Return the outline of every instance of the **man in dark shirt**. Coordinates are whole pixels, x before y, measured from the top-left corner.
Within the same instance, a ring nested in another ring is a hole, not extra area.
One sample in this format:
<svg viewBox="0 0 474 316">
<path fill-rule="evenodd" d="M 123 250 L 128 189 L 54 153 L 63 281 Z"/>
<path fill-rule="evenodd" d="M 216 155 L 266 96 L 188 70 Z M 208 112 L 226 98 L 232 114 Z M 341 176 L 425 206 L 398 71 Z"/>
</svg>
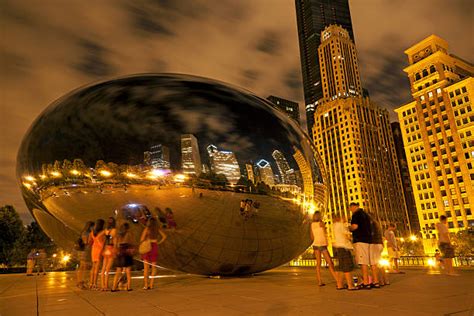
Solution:
<svg viewBox="0 0 474 316">
<path fill-rule="evenodd" d="M 356 261 L 361 267 L 362 272 L 363 276 L 363 288 L 367 289 L 371 289 L 368 274 L 368 266 L 370 262 L 369 251 L 369 246 L 371 242 L 371 224 L 369 215 L 364 211 L 360 208 L 358 203 L 353 202 L 349 204 L 349 209 L 352 214 L 350 230 L 352 231 L 353 240 L 353 244 L 355 252 Z"/>
</svg>

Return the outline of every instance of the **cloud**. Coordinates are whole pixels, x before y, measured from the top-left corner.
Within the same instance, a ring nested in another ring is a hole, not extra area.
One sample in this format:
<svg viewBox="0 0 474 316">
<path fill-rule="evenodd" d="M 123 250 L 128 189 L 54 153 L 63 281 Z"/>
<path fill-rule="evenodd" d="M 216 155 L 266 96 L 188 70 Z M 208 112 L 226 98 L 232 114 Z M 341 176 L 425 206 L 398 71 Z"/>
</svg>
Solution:
<svg viewBox="0 0 474 316">
<path fill-rule="evenodd" d="M 105 48 L 97 42 L 95 42 L 89 39 L 84 39 L 79 41 L 79 43 L 81 54 L 80 60 L 78 63 L 74 64 L 74 68 L 86 75 L 91 76 L 95 76 L 99 77 L 108 76 L 114 74 L 115 70 L 111 64 L 107 62 L 107 52 Z"/>
<path fill-rule="evenodd" d="M 280 39 L 277 33 L 273 31 L 265 31 L 262 36 L 262 37 L 257 40 L 256 49 L 258 51 L 271 55 L 276 55 L 278 54 L 281 47 L 280 43 Z"/>
</svg>

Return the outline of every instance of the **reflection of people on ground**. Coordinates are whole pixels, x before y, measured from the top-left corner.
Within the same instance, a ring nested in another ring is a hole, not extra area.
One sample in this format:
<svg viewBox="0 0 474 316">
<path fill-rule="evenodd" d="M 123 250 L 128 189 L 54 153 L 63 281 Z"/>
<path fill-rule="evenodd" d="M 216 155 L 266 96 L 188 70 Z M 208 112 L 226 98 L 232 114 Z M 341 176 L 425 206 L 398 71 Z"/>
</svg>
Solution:
<svg viewBox="0 0 474 316">
<path fill-rule="evenodd" d="M 155 210 L 157 212 L 158 218 L 163 227 L 163 228 L 167 228 L 167 223 L 166 214 L 158 207 L 156 207 Z"/>
<path fill-rule="evenodd" d="M 40 249 L 37 253 L 37 275 L 40 275 L 38 274 L 43 273 L 43 275 L 46 275 L 47 253 L 46 255 L 45 249 Z"/>
<path fill-rule="evenodd" d="M 201 191 L 199 194 L 199 198 L 203 198 L 203 193 Z"/>
<path fill-rule="evenodd" d="M 154 277 L 156 274 L 156 267 L 158 252 L 158 245 L 164 242 L 167 237 L 159 227 L 158 221 L 153 217 L 148 220 L 148 221 L 146 226 L 142 233 L 140 240 L 141 244 L 144 243 L 149 243 L 149 248 L 150 250 L 146 253 L 142 254 L 142 259 L 144 262 L 144 290 L 152 289 L 154 284 Z M 149 274 L 151 265 L 151 280 L 149 280 Z M 158 241 L 159 234 L 161 237 L 160 241 Z"/>
<path fill-rule="evenodd" d="M 27 258 L 27 270 L 26 275 L 29 276 L 33 276 L 33 272 L 35 265 L 35 261 L 36 251 L 37 250 L 33 249 L 28 253 Z"/>
<path fill-rule="evenodd" d="M 94 222 L 88 221 L 85 225 L 81 233 L 81 234 L 76 243 L 77 258 L 79 261 L 79 266 L 77 272 L 77 287 L 84 289 L 86 288 L 84 280 L 84 273 L 88 268 L 90 263 L 90 259 L 91 251 L 89 239 L 90 234 L 94 226 Z"/>
<path fill-rule="evenodd" d="M 313 216 L 313 221 L 311 224 L 311 237 L 313 241 L 312 247 L 313 247 L 315 259 L 316 259 L 316 269 L 319 286 L 323 286 L 326 284 L 322 282 L 320 270 L 321 270 L 321 255 L 323 255 L 331 273 L 337 282 L 337 277 L 334 269 L 334 265 L 331 258 L 327 248 L 328 244 L 326 234 L 326 229 L 324 224 L 321 219 L 321 215 L 319 211 L 316 211 Z"/>
<path fill-rule="evenodd" d="M 135 250 L 132 233 L 129 230 L 130 227 L 128 223 L 123 223 L 120 227 L 117 234 L 117 239 L 115 245 L 118 251 L 116 259 L 116 267 L 117 267 L 113 285 L 112 292 L 118 291 L 117 290 L 118 283 L 121 278 L 123 271 L 125 271 L 127 278 L 127 291 L 131 291 L 131 268 L 133 264 L 133 257 Z"/>
<path fill-rule="evenodd" d="M 444 268 L 447 275 L 454 276 L 460 275 L 454 272 L 453 263 L 453 259 L 455 256 L 455 252 L 450 240 L 449 231 L 447 225 L 447 218 L 444 214 L 439 217 L 440 222 L 436 224 L 436 228 L 438 232 L 439 238 L 438 244 L 442 255 Z"/>
<path fill-rule="evenodd" d="M 105 221 L 102 219 L 98 219 L 96 222 L 93 230 L 90 234 L 89 240 L 91 244 L 91 250 L 92 266 L 90 274 L 90 280 L 89 289 L 97 289 L 97 280 L 103 248 L 104 247 L 105 235 L 104 229 Z"/>
<path fill-rule="evenodd" d="M 171 229 L 175 229 L 177 226 L 177 225 L 174 219 L 174 215 L 171 209 L 170 208 L 166 208 L 165 211 L 166 211 L 166 215 L 167 227 Z"/>
<path fill-rule="evenodd" d="M 103 252 L 103 261 L 101 273 L 101 291 L 108 291 L 109 277 L 110 270 L 115 256 L 115 252 L 116 230 L 116 222 L 114 217 L 109 217 L 107 221 L 107 226 L 104 232 L 104 236 L 105 238 L 104 242 L 105 246 Z"/>
<path fill-rule="evenodd" d="M 359 289 L 353 285 L 352 272 L 354 269 L 354 265 L 352 253 L 351 251 L 353 248 L 352 244 L 349 239 L 349 232 L 345 222 L 343 224 L 342 217 L 338 214 L 333 217 L 333 233 L 334 231 L 333 250 L 334 256 L 337 261 L 337 266 L 335 266 L 335 270 L 337 275 L 337 289 L 339 290 L 344 289 L 344 278 L 345 278 L 348 290 L 355 290 Z"/>
</svg>

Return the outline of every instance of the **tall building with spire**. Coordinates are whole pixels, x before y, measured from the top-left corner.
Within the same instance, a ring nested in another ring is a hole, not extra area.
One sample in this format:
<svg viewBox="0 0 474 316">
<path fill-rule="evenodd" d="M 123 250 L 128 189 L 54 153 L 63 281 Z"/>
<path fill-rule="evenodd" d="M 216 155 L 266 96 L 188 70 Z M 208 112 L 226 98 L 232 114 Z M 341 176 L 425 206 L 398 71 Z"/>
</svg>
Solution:
<svg viewBox="0 0 474 316">
<path fill-rule="evenodd" d="M 372 214 L 382 225 L 387 225 L 391 222 L 397 223 L 400 230 L 408 232 L 408 220 L 394 143 L 387 111 L 378 106 L 362 95 L 362 91 L 355 46 L 348 32 L 339 26 L 330 25 L 321 32 L 321 43 L 318 50 L 323 94 L 315 113 L 315 122 L 312 132 L 313 141 L 322 158 L 328 177 L 330 190 L 328 209 L 329 214 L 339 213 L 347 218 L 351 216 L 348 211 L 349 203 L 355 201 Z"/>
<path fill-rule="evenodd" d="M 396 111 L 398 115 L 404 141 L 409 170 L 414 192 L 415 200 L 426 252 L 431 253 L 435 250 L 437 238 L 435 226 L 441 215 L 447 215 L 449 230 L 455 232 L 468 227 L 474 227 L 474 217 L 473 213 L 474 195 L 474 106 L 472 101 L 474 97 L 474 65 L 454 55 L 448 53 L 448 42 L 434 34 L 405 50 L 409 64 L 404 70 L 407 74 L 410 81 L 413 101 L 400 107 Z"/>
<path fill-rule="evenodd" d="M 182 134 L 181 137 L 181 155 L 182 169 L 184 174 L 190 174 L 198 176 L 202 173 L 202 167 L 199 149 L 197 138 L 191 134 Z"/>
<path fill-rule="evenodd" d="M 314 119 L 314 112 L 318 105 L 318 101 L 323 97 L 323 89 L 321 85 L 320 63 L 319 61 L 318 48 L 321 43 L 321 32 L 328 26 L 332 24 L 341 26 L 348 32 L 350 39 L 354 40 L 349 4 L 348 0 L 295 0 L 299 43 L 305 102 L 305 105 L 309 135 L 311 135 Z"/>
<path fill-rule="evenodd" d="M 263 182 L 268 185 L 271 186 L 275 185 L 275 180 L 274 176 L 273 171 L 269 162 L 263 159 L 260 159 L 256 164 L 257 167 L 259 172 L 260 180 L 262 182 Z"/>
</svg>

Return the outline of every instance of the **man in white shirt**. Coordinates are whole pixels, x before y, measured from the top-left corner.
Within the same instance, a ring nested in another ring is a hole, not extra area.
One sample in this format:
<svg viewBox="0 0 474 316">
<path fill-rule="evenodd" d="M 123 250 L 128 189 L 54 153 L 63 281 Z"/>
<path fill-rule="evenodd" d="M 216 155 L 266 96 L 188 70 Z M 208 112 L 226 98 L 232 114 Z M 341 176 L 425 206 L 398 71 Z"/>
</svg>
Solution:
<svg viewBox="0 0 474 316">
<path fill-rule="evenodd" d="M 387 241 L 387 249 L 389 258 L 392 263 L 394 268 L 393 272 L 398 273 L 399 273 L 399 266 L 398 264 L 399 254 L 397 242 L 394 232 L 396 228 L 395 224 L 394 223 L 390 223 L 387 230 L 385 231 L 384 236 Z"/>
<path fill-rule="evenodd" d="M 448 227 L 447 226 L 447 217 L 444 215 L 440 215 L 440 222 L 436 224 L 436 228 L 438 232 L 438 240 L 439 248 L 442 254 L 443 258 L 444 267 L 447 274 L 453 276 L 459 276 L 454 271 L 452 262 L 452 258 L 454 258 L 454 249 L 451 244 Z"/>
</svg>

